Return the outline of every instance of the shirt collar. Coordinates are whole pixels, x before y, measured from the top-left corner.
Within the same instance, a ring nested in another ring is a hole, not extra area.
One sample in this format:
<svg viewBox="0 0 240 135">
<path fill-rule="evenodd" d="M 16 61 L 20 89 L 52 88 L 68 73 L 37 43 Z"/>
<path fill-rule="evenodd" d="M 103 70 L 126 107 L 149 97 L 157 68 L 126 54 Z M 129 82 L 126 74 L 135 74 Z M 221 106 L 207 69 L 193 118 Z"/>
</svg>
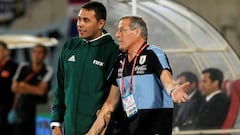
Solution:
<svg viewBox="0 0 240 135">
<path fill-rule="evenodd" d="M 198 90 L 196 90 L 192 91 L 188 96 L 190 100 L 196 92 Z"/>
<path fill-rule="evenodd" d="M 112 35 L 109 33 L 103 33 L 102 31 L 102 35 L 94 39 L 90 40 L 83 39 L 87 42 L 91 42 L 90 43 L 102 38 L 103 37 L 108 35 Z"/>
<path fill-rule="evenodd" d="M 221 93 L 221 90 L 218 90 L 214 92 L 207 96 L 206 97 L 205 99 L 207 103 L 209 101 L 213 98 L 211 97 L 213 97 L 218 94 Z"/>
</svg>

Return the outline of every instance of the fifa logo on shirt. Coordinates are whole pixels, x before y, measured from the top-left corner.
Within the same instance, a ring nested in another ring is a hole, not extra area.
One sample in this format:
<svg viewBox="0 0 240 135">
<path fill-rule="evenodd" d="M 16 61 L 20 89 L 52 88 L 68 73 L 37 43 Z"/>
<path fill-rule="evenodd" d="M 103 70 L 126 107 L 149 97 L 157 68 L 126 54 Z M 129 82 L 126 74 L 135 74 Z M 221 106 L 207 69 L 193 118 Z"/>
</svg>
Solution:
<svg viewBox="0 0 240 135">
<path fill-rule="evenodd" d="M 104 63 L 100 61 L 96 60 L 93 60 L 93 64 L 103 67 Z"/>
</svg>

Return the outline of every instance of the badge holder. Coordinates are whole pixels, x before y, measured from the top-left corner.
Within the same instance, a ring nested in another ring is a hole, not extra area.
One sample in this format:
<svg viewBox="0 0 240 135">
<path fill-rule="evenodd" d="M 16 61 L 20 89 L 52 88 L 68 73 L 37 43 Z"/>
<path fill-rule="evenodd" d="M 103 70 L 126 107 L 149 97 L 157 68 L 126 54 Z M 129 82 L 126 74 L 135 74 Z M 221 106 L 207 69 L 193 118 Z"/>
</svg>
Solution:
<svg viewBox="0 0 240 135">
<path fill-rule="evenodd" d="M 136 105 L 132 94 L 129 94 L 129 95 L 122 97 L 122 99 L 124 110 L 125 111 L 128 118 L 129 118 L 134 115 L 138 112 L 137 106 Z"/>
</svg>

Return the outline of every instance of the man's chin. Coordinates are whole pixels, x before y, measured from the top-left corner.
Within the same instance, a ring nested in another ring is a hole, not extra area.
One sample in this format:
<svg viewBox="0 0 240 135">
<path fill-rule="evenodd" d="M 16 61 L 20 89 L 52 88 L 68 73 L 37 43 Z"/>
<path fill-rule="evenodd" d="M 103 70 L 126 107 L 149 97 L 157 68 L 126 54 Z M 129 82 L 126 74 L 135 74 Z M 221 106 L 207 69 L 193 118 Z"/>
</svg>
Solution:
<svg viewBox="0 0 240 135">
<path fill-rule="evenodd" d="M 119 50 L 121 50 L 123 52 L 127 52 L 127 50 L 123 48 L 119 48 Z"/>
<path fill-rule="evenodd" d="M 87 39 L 89 38 L 85 35 L 81 34 L 79 34 L 79 37 L 83 39 Z"/>
</svg>

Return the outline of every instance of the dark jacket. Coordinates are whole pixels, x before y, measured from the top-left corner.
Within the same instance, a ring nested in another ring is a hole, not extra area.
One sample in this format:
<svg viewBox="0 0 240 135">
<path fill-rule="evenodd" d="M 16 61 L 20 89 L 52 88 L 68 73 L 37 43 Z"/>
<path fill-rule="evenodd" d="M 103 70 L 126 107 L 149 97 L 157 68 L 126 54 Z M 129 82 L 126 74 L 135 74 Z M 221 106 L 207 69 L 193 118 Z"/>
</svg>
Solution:
<svg viewBox="0 0 240 135">
<path fill-rule="evenodd" d="M 199 108 L 201 105 L 203 100 L 203 96 L 201 94 L 199 90 L 196 90 L 196 91 L 189 101 L 186 102 L 179 105 L 178 111 L 175 118 L 173 123 L 173 127 L 177 126 L 179 129 L 183 130 L 187 129 L 191 129 L 192 122 L 198 114 L 199 110 Z"/>
<path fill-rule="evenodd" d="M 230 101 L 224 93 L 218 93 L 207 102 L 204 102 L 200 108 L 199 113 L 194 122 L 194 124 L 193 124 L 195 129 L 216 129 L 220 128 L 224 121 L 228 112 L 229 106 Z"/>
</svg>

